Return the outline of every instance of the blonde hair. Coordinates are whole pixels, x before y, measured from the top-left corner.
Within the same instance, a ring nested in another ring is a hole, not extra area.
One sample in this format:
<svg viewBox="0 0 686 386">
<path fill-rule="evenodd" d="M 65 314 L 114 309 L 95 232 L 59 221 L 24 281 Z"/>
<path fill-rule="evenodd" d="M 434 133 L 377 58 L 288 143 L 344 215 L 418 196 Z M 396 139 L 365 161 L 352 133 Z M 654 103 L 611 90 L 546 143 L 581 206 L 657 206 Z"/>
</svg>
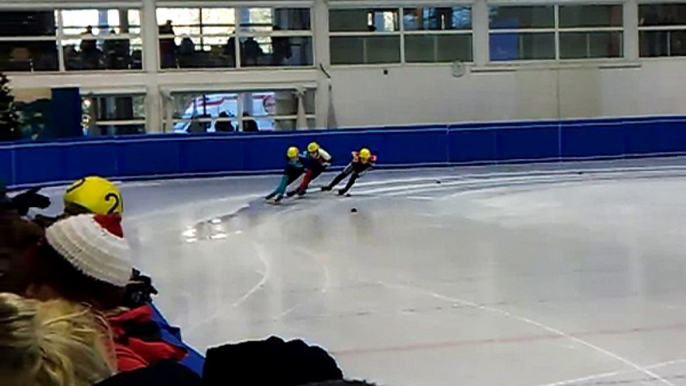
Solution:
<svg viewBox="0 0 686 386">
<path fill-rule="evenodd" d="M 89 386 L 105 379 L 114 374 L 114 356 L 107 344 L 109 338 L 105 321 L 85 306 L 61 300 L 55 300 L 44 302 L 26 299 L 13 294 L 1 293 L 0 298 L 0 384 L 19 386 Z"/>
</svg>

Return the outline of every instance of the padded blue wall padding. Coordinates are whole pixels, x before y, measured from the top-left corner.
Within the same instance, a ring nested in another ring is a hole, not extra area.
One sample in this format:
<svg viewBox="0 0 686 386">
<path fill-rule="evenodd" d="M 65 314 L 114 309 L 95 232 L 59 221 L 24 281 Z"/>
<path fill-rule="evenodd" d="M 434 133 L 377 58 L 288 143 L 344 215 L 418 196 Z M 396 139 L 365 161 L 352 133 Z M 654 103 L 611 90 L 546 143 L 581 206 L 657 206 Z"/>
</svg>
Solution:
<svg viewBox="0 0 686 386">
<path fill-rule="evenodd" d="M 54 142 L 22 142 L 0 145 L 0 176 L 10 188 L 62 183 L 93 174 L 122 179 L 147 179 L 269 173 L 279 172 L 283 168 L 286 149 L 292 145 L 304 150 L 309 142 L 316 141 L 333 155 L 335 167 L 340 168 L 349 162 L 351 152 L 366 146 L 379 156 L 378 167 L 410 167 L 584 159 L 594 159 L 686 154 L 686 117 L 642 117 L 583 120 L 455 124 L 297 132 L 253 133 L 171 134 L 59 140 Z"/>
</svg>

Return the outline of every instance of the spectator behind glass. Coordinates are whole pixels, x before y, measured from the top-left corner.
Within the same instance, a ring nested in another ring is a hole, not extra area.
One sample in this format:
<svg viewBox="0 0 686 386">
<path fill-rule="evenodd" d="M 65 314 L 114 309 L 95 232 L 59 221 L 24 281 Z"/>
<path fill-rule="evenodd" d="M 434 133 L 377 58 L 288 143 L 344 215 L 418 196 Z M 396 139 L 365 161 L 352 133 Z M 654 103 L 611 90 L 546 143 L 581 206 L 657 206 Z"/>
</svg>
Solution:
<svg viewBox="0 0 686 386">
<path fill-rule="evenodd" d="M 100 62 L 101 52 L 97 46 L 95 38 L 93 35 L 93 28 L 89 25 L 82 34 L 82 40 L 80 45 L 81 53 L 82 64 L 82 68 L 87 70 L 91 70 L 100 68 Z"/>
<path fill-rule="evenodd" d="M 251 118 L 249 113 L 244 111 L 243 116 L 243 131 L 246 132 L 258 132 L 259 128 L 257 122 L 253 119 Z"/>
<path fill-rule="evenodd" d="M 217 132 L 233 132 L 235 129 L 231 122 L 228 120 L 230 117 L 228 113 L 224 111 L 222 111 L 219 115 L 219 120 L 215 123 L 215 128 Z"/>
<path fill-rule="evenodd" d="M 243 63 L 244 66 L 255 66 L 259 65 L 259 61 L 260 57 L 264 54 L 259 44 L 253 37 L 249 37 L 243 44 L 243 50 L 241 51 Z"/>
<path fill-rule="evenodd" d="M 292 50 L 289 37 L 281 37 L 277 36 L 271 38 L 272 44 L 272 66 L 281 66 L 288 63 L 286 61 L 292 57 Z M 273 26 L 273 31 L 281 31 L 281 28 L 278 26 Z"/>
<path fill-rule="evenodd" d="M 162 68 L 177 68 L 177 48 L 174 37 L 166 37 L 160 38 L 159 43 L 161 56 Z M 160 36 L 165 35 L 175 35 L 172 22 L 171 20 L 167 20 L 164 25 L 159 26 L 158 31 Z"/>
<path fill-rule="evenodd" d="M 106 343 L 108 338 L 105 322 L 100 320 L 85 307 L 61 300 L 44 302 L 25 299 L 15 295 L 4 293 L 0 295 L 0 385 L 15 386 L 89 386 L 108 378 L 114 374 L 114 356 Z"/>
</svg>

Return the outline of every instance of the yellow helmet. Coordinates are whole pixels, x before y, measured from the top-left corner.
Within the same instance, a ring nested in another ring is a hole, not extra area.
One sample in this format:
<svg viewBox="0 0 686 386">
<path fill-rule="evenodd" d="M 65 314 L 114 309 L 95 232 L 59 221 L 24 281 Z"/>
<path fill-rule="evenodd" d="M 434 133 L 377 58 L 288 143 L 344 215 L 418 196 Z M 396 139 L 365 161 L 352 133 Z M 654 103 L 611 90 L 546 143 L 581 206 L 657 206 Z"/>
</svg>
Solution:
<svg viewBox="0 0 686 386">
<path fill-rule="evenodd" d="M 297 147 L 289 147 L 287 151 L 287 157 L 292 159 L 298 157 L 299 151 Z"/>
<path fill-rule="evenodd" d="M 111 182 L 104 178 L 96 176 L 89 176 L 75 182 L 67 189 L 63 199 L 65 208 L 65 213 L 72 214 L 92 213 L 97 214 L 121 214 L 123 211 L 123 203 L 120 190 Z"/>
<path fill-rule="evenodd" d="M 315 142 L 313 142 L 308 145 L 307 150 L 309 153 L 313 153 L 318 151 L 320 148 L 320 146 Z"/>
<path fill-rule="evenodd" d="M 359 157 L 363 160 L 367 160 L 371 157 L 371 153 L 369 149 L 365 148 L 362 148 L 359 153 Z"/>
</svg>

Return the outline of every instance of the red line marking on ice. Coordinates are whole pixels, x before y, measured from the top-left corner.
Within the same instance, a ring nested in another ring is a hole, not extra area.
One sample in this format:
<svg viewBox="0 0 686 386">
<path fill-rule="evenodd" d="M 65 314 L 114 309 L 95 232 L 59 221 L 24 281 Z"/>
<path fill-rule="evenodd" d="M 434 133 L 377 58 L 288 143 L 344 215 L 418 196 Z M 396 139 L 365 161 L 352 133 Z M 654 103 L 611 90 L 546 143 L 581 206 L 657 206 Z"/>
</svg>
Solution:
<svg viewBox="0 0 686 386">
<path fill-rule="evenodd" d="M 686 329 L 686 321 L 678 324 L 650 327 L 638 327 L 627 329 L 601 330 L 567 334 L 568 335 L 552 334 L 545 334 L 523 335 L 511 337 L 461 340 L 426 343 L 420 343 L 394 346 L 336 350 L 331 353 L 337 356 L 349 356 L 381 353 L 404 352 L 428 350 L 445 349 L 476 345 L 501 344 L 537 342 L 559 340 L 563 340 L 572 337 L 578 338 L 620 335 L 629 335 L 643 333 L 647 333 L 682 330 Z"/>
</svg>

